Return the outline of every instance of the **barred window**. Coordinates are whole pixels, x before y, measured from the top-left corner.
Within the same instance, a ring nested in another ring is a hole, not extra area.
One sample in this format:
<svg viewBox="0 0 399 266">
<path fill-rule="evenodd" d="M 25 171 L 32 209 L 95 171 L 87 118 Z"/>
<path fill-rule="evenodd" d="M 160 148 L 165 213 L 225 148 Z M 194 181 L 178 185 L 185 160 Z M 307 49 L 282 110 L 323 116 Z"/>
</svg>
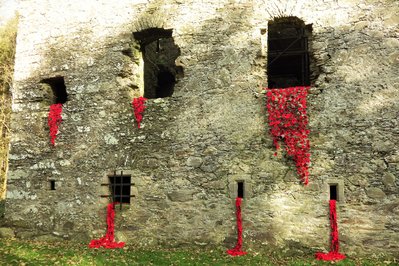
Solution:
<svg viewBox="0 0 399 266">
<path fill-rule="evenodd" d="M 268 80 L 268 88 L 282 88 L 296 86 L 310 86 L 310 80 L 309 59 L 308 38 L 311 33 L 311 25 L 305 25 L 303 21 L 295 17 L 282 17 L 269 22 L 268 27 L 268 62 L 267 66 Z"/>
</svg>

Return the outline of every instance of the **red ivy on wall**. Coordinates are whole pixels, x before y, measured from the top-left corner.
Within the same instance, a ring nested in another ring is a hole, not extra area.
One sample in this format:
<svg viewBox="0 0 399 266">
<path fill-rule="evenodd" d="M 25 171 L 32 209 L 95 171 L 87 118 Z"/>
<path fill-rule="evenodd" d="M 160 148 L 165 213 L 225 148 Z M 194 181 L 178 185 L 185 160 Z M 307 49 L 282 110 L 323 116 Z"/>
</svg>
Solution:
<svg viewBox="0 0 399 266">
<path fill-rule="evenodd" d="M 109 203 L 107 209 L 107 228 L 106 235 L 100 239 L 92 240 L 91 241 L 89 245 L 90 248 L 98 248 L 103 247 L 108 249 L 115 248 L 123 248 L 125 244 L 124 242 L 115 242 L 114 239 L 114 227 L 115 207 L 115 203 Z"/>
<path fill-rule="evenodd" d="M 266 93 L 267 101 L 266 105 L 269 116 L 269 124 L 274 146 L 279 150 L 279 141 L 284 141 L 287 154 L 293 158 L 296 164 L 297 172 L 304 184 L 308 184 L 310 157 L 310 146 L 308 138 L 309 130 L 307 129 L 308 119 L 306 111 L 307 109 L 307 104 L 306 100 L 309 87 L 288 87 L 290 88 L 272 89 L 268 88 Z"/>
<path fill-rule="evenodd" d="M 58 132 L 58 128 L 62 120 L 61 113 L 62 115 L 62 104 L 58 103 L 59 104 L 54 104 L 50 105 L 50 109 L 48 115 L 48 123 L 50 131 L 49 136 L 50 134 L 50 141 L 53 146 L 55 145 L 55 142 L 56 136 Z"/>
<path fill-rule="evenodd" d="M 134 111 L 135 117 L 138 127 L 139 128 L 140 128 L 140 124 L 143 118 L 143 114 L 146 107 L 145 104 L 146 98 L 140 96 L 139 98 L 134 98 L 132 102 L 132 104 Z"/>
</svg>

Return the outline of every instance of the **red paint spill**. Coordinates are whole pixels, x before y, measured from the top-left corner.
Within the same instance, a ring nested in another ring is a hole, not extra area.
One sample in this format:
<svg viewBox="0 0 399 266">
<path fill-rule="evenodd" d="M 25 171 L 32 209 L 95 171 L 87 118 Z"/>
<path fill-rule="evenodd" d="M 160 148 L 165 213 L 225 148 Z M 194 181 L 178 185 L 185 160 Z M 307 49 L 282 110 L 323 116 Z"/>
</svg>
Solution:
<svg viewBox="0 0 399 266">
<path fill-rule="evenodd" d="M 242 251 L 242 241 L 243 243 L 242 236 L 242 226 L 241 207 L 241 202 L 242 198 L 237 197 L 236 200 L 236 210 L 237 228 L 237 232 L 238 236 L 236 245 L 233 249 L 227 250 L 227 253 L 231 255 L 232 256 L 241 256 L 247 254 L 247 252 Z"/>
<path fill-rule="evenodd" d="M 58 128 L 62 120 L 61 114 L 62 112 L 62 104 L 58 103 L 59 104 L 54 104 L 50 105 L 50 108 L 48 116 L 48 123 L 50 131 L 49 136 L 50 134 L 50 141 L 53 146 L 55 145 L 55 142 L 56 136 L 58 132 Z"/>
<path fill-rule="evenodd" d="M 318 260 L 330 261 L 335 260 L 333 261 L 345 259 L 345 255 L 339 253 L 339 239 L 337 222 L 336 205 L 336 200 L 330 200 L 330 213 L 331 235 L 331 241 L 330 252 L 328 253 L 316 253 L 315 256 Z"/>
<path fill-rule="evenodd" d="M 103 247 L 108 249 L 117 248 L 123 248 L 125 244 L 124 242 L 115 242 L 114 239 L 114 223 L 115 211 L 114 209 L 115 203 L 109 203 L 107 209 L 107 231 L 105 236 L 97 240 L 91 240 L 90 244 L 89 245 L 90 248 L 98 248 Z"/>
</svg>

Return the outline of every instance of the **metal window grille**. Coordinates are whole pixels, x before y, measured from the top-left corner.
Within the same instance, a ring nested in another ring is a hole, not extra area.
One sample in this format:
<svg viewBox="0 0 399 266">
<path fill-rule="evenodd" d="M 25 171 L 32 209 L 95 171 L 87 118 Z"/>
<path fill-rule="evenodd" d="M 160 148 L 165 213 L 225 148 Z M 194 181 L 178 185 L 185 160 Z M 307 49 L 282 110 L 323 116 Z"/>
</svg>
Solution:
<svg viewBox="0 0 399 266">
<path fill-rule="evenodd" d="M 113 174 L 114 175 L 108 175 L 109 183 L 105 184 L 101 184 L 101 186 L 107 186 L 109 187 L 110 195 L 101 195 L 101 197 L 104 197 L 111 198 L 113 203 L 119 203 L 120 207 L 121 210 L 122 208 L 122 204 L 130 204 L 130 198 L 135 196 L 131 194 L 131 188 L 134 184 L 135 183 L 131 183 L 131 176 L 129 175 L 124 175 L 122 170 L 119 175 L 115 170 Z"/>
<path fill-rule="evenodd" d="M 307 33 L 304 28 L 298 28 L 291 26 L 295 30 L 296 34 L 292 34 L 287 35 L 279 32 L 279 30 L 272 27 L 269 28 L 269 34 L 271 35 L 268 39 L 268 63 L 267 67 L 268 77 L 268 88 L 276 88 L 296 86 L 306 86 L 310 85 L 309 53 L 308 52 L 308 40 Z M 289 23 L 286 27 L 290 27 Z"/>
</svg>

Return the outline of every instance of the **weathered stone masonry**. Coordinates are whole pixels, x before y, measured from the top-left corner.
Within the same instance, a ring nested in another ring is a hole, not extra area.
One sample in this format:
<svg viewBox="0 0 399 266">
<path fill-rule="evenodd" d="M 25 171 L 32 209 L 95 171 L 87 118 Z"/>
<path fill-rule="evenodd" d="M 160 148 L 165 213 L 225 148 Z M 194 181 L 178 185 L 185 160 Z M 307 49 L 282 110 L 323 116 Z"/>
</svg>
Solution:
<svg viewBox="0 0 399 266">
<path fill-rule="evenodd" d="M 245 245 L 264 249 L 283 247 L 297 251 L 328 249 L 329 233 L 328 213 L 329 185 L 338 184 L 338 215 L 342 251 L 347 254 L 365 254 L 370 252 L 399 254 L 399 179 L 399 144 L 398 15 L 398 1 L 359 0 L 290 1 L 283 4 L 278 1 L 181 1 L 175 0 L 153 1 L 140 0 L 106 1 L 34 1 L 21 2 L 13 94 L 13 116 L 6 205 L 6 221 L 21 238 L 89 240 L 101 236 L 105 227 L 106 199 L 99 196 L 110 192 L 101 184 L 108 182 L 107 175 L 117 169 L 131 175 L 133 197 L 129 206 L 117 211 L 116 231 L 118 240 L 141 246 L 208 244 L 232 246 L 235 240 L 234 198 L 237 192 L 237 181 L 244 182 L 243 220 Z M 298 182 L 293 162 L 281 152 L 275 157 L 271 139 L 268 134 L 262 89 L 267 83 L 267 22 L 278 16 L 294 16 L 313 26 L 309 47 L 311 55 L 311 93 L 308 98 L 310 126 L 311 155 L 310 184 L 306 188 Z M 172 30 L 172 39 L 181 52 L 175 61 L 178 68 L 172 97 L 149 99 L 141 130 L 135 125 L 131 103 L 132 98 L 144 94 L 144 65 L 139 40 L 135 40 L 133 34 L 151 28 Z M 47 120 L 48 107 L 52 103 L 51 88 L 42 81 L 57 76 L 64 78 L 68 99 L 63 108 L 63 119 L 54 148 L 49 143 Z M 50 180 L 55 180 L 55 190 L 50 189 Z"/>
</svg>

